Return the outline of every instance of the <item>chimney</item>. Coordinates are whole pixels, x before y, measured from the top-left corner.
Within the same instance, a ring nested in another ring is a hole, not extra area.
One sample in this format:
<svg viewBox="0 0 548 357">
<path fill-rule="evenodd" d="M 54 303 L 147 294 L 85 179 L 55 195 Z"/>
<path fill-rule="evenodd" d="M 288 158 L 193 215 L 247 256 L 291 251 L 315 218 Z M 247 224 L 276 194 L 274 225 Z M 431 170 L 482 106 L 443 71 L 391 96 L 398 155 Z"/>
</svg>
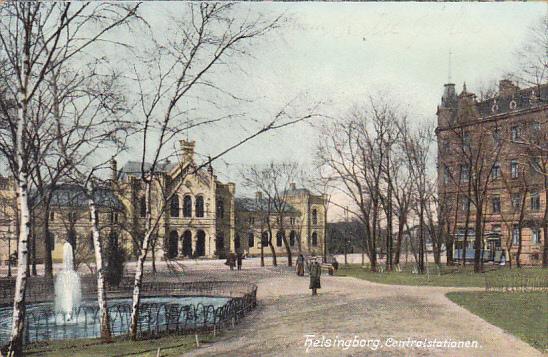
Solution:
<svg viewBox="0 0 548 357">
<path fill-rule="evenodd" d="M 292 191 L 296 191 L 296 185 L 293 181 L 291 184 L 290 182 L 290 190 Z"/>
<path fill-rule="evenodd" d="M 261 191 L 257 191 L 256 194 L 256 198 L 257 200 L 261 200 L 262 198 L 262 193 Z"/>
<path fill-rule="evenodd" d="M 118 177 L 117 162 L 113 156 L 111 159 L 110 165 L 111 163 L 111 180 L 114 182 L 116 182 Z"/>
<path fill-rule="evenodd" d="M 515 92 L 519 91 L 520 88 L 516 85 L 510 80 L 506 79 L 504 79 L 499 81 L 499 95 L 504 97 L 513 95 Z"/>
<path fill-rule="evenodd" d="M 183 164 L 191 163 L 193 160 L 195 144 L 195 141 L 180 140 L 181 151 L 182 155 L 182 160 Z"/>
</svg>

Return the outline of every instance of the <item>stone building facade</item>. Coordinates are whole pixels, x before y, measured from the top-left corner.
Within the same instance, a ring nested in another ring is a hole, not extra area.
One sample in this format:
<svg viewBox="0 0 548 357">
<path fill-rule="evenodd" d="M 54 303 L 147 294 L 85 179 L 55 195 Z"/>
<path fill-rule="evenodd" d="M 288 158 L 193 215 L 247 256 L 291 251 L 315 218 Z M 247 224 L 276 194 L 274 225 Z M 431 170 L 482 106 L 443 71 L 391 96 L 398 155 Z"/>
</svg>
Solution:
<svg viewBox="0 0 548 357">
<path fill-rule="evenodd" d="M 148 256 L 154 255 L 156 259 L 205 258 L 225 257 L 229 252 L 241 252 L 249 256 L 260 255 L 260 236 L 265 230 L 260 228 L 260 212 L 255 205 L 245 205 L 248 199 L 236 198 L 236 184 L 219 182 L 211 165 L 199 168 L 194 160 L 194 142 L 181 140 L 177 162 L 162 161 L 155 170 L 158 174 L 152 188 L 152 217 L 160 216 L 154 247 Z M 131 256 L 136 257 L 137 242 L 142 238 L 145 225 L 145 195 L 143 183 L 140 179 L 142 163 L 133 161 L 126 162 L 119 170 L 117 162 L 112 160 L 111 175 L 106 185 L 97 190 L 95 200 L 98 210 L 98 219 L 101 236 L 104 241 L 123 245 Z M 91 219 L 86 197 L 81 187 L 63 183 L 54 189 L 47 220 L 39 198 L 32 214 L 34 257 L 37 263 L 43 263 L 45 240 L 48 235 L 52 248 L 53 262 L 61 262 L 64 242 L 68 241 L 74 246 L 76 258 L 84 262 L 93 260 L 93 248 L 91 234 Z M 270 213 L 269 218 L 272 223 L 276 253 L 285 254 L 285 249 L 280 243 L 278 232 L 287 232 L 293 252 L 301 251 L 306 254 L 322 254 L 325 238 L 325 197 L 313 195 L 307 189 L 298 189 L 293 186 L 287 197 L 289 209 L 285 218 L 287 228 L 281 229 L 274 214 Z M 0 190 L 2 197 L 15 198 L 14 185 L 7 185 L 7 178 L 4 190 Z M 13 222 L 14 213 L 6 208 L 1 220 Z M 0 240 L 2 262 L 8 258 L 4 240 Z M 161 203 L 167 201 L 167 208 L 161 212 Z M 265 249 L 265 255 L 270 255 L 270 249 Z M 1 229 L 7 229 L 5 224 L 1 224 Z M 253 239 L 248 235 L 253 231 Z M 17 250 L 12 245 L 11 252 Z"/>
<path fill-rule="evenodd" d="M 521 264 L 540 264 L 546 249 L 547 154 L 548 150 L 548 84 L 522 89 L 507 80 L 502 80 L 497 94 L 486 100 L 477 100 L 476 95 L 467 91 L 465 85 L 461 93 L 457 95 L 454 84 L 446 84 L 441 102 L 437 109 L 438 125 L 436 131 L 438 142 L 438 190 L 441 200 L 440 223 L 445 225 L 453 241 L 453 255 L 461 260 L 466 253 L 466 259 L 473 259 L 475 236 L 481 236 L 484 260 L 500 261 L 501 257 L 515 259 L 519 252 Z M 481 227 L 480 234 L 476 235 L 476 227 Z"/>
<path fill-rule="evenodd" d="M 237 242 L 241 250 L 251 256 L 258 256 L 262 253 L 266 256 L 272 255 L 269 240 L 271 241 L 276 255 L 284 256 L 287 252 L 284 241 L 284 237 L 293 255 L 300 253 L 314 255 L 323 255 L 325 247 L 326 211 L 327 197 L 320 195 L 314 195 L 306 188 L 296 188 L 295 184 L 291 184 L 290 188 L 283 196 L 287 202 L 286 207 L 281 215 L 268 209 L 268 203 L 261 193 L 257 193 L 255 198 L 236 198 L 236 212 Z"/>
</svg>

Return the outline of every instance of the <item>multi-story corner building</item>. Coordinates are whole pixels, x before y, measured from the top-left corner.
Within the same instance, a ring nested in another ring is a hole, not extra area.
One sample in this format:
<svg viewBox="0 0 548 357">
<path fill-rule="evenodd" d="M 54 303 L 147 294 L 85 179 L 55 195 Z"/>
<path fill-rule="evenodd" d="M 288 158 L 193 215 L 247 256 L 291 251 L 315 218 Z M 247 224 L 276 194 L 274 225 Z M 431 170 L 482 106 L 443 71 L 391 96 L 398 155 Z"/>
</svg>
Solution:
<svg viewBox="0 0 548 357">
<path fill-rule="evenodd" d="M 466 85 L 458 96 L 454 84 L 446 84 L 442 99 L 437 111 L 438 125 L 436 132 L 438 141 L 438 188 L 441 200 L 440 224 L 444 224 L 453 242 L 452 246 L 455 258 L 460 259 L 466 254 L 466 259 L 473 259 L 475 238 L 480 237 L 484 260 L 498 261 L 503 257 L 514 260 L 519 254 L 521 264 L 540 264 L 545 253 L 547 215 L 546 208 L 547 192 L 548 136 L 548 84 L 522 89 L 507 80 L 502 80 L 499 85 L 498 93 L 490 98 L 478 101 L 475 94 L 467 92 Z"/>
<path fill-rule="evenodd" d="M 151 198 L 152 202 L 151 211 L 153 217 L 160 217 L 153 249 L 156 258 L 207 258 L 224 257 L 230 252 L 241 252 L 251 256 L 260 254 L 261 243 L 265 243 L 264 255 L 271 255 L 267 240 L 259 240 L 266 228 L 261 229 L 261 222 L 267 222 L 265 217 L 260 218 L 265 211 L 254 203 L 261 201 L 236 198 L 236 187 L 234 183 L 223 183 L 218 180 L 211 165 L 201 168 L 194 161 L 194 142 L 180 140 L 179 162 L 161 162 L 155 170 L 158 175 L 152 187 Z M 141 162 L 128 161 L 120 170 L 113 159 L 111 169 L 111 176 L 107 185 L 96 190 L 95 202 L 98 208 L 98 219 L 101 236 L 104 242 L 115 242 L 124 246 L 128 252 L 136 256 L 136 242 L 143 238 L 146 212 L 144 185 L 141 179 Z M 44 260 L 44 237 L 48 236 L 51 242 L 53 262 L 62 260 L 63 245 L 66 240 L 74 245 L 77 260 L 93 260 L 93 248 L 91 234 L 91 219 L 84 191 L 77 185 L 61 184 L 54 188 L 46 223 L 44 211 L 39 199 L 32 214 L 34 251 L 30 258 L 41 264 Z M 281 236 L 287 232 L 292 251 L 308 254 L 322 254 L 325 238 L 325 198 L 311 194 L 308 190 L 293 187 L 287 192 L 288 210 L 283 213 L 283 220 L 287 225 L 279 225 L 279 216 L 274 212 L 268 213 L 275 242 L 273 241 L 277 254 L 285 254 Z M 5 197 L 15 202 L 15 186 L 6 184 L 0 187 L 0 198 Z M 2 208 L 7 220 L 13 221 L 14 211 Z M 4 241 L 0 240 L 2 262 L 7 259 Z M 167 209 L 160 211 L 163 202 L 167 202 Z M 0 239 L 5 225 L 0 222 Z"/>
</svg>

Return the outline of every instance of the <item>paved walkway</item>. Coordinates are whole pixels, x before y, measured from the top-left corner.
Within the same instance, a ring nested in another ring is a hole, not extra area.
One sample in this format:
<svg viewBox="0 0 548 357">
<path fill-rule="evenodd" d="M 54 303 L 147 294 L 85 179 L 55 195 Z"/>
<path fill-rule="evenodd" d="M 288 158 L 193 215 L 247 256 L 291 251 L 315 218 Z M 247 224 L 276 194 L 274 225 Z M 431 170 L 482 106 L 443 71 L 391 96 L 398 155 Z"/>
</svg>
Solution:
<svg viewBox="0 0 548 357">
<path fill-rule="evenodd" d="M 369 347 L 310 347 L 307 355 L 316 356 L 522 356 L 534 357 L 542 354 L 517 338 L 492 325 L 448 300 L 444 293 L 463 289 L 384 285 L 347 277 L 322 277 L 322 288 L 318 297 L 310 297 L 308 287 L 308 279 L 284 273 L 261 278 L 258 291 L 259 306 L 237 329 L 229 332 L 219 341 L 210 345 L 205 345 L 188 356 L 302 356 L 307 354 L 305 335 L 314 334 L 319 344 L 324 337 L 324 346 L 329 338 L 333 344 L 358 336 L 356 344 L 369 342 Z M 383 346 L 390 337 L 389 344 L 410 339 L 422 341 L 427 340 L 477 341 L 479 348 L 404 348 Z M 374 351 L 376 340 L 380 340 L 380 346 Z"/>
</svg>

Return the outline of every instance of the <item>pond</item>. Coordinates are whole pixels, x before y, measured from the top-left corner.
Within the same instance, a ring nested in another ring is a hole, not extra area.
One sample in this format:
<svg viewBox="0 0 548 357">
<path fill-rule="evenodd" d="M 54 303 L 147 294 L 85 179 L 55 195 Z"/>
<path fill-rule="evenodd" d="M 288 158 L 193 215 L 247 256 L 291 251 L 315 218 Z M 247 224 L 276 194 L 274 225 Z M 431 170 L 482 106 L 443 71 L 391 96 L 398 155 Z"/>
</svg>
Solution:
<svg viewBox="0 0 548 357">
<path fill-rule="evenodd" d="M 231 302 L 231 298 L 196 296 L 187 297 L 175 296 L 164 296 L 160 297 L 148 297 L 141 299 L 138 332 L 140 336 L 157 335 L 166 331 L 175 331 L 180 332 L 191 331 L 209 327 L 219 322 L 227 305 Z M 100 322 L 98 305 L 96 301 L 83 301 L 79 308 L 73 310 L 72 315 L 56 312 L 52 302 L 28 304 L 25 322 L 25 343 L 52 340 L 86 338 L 95 338 L 100 337 Z M 112 335 L 117 336 L 127 334 L 131 318 L 131 298 L 109 300 L 109 312 Z M 0 308 L 0 346 L 8 342 L 12 323 L 12 307 Z"/>
</svg>

